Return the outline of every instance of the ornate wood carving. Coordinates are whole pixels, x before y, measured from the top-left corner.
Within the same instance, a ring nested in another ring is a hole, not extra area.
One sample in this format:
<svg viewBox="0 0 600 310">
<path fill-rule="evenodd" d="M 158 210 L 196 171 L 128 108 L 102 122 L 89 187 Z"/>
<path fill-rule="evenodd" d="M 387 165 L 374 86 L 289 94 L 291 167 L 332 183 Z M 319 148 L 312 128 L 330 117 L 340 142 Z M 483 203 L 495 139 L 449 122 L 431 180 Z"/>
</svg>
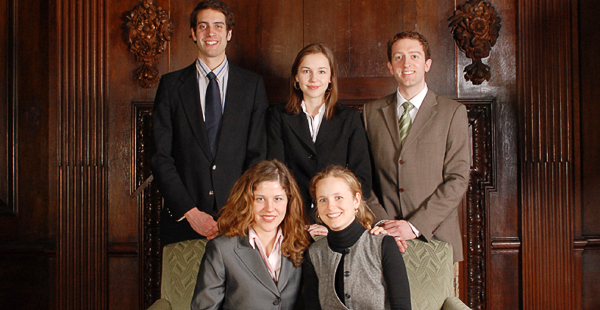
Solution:
<svg viewBox="0 0 600 310">
<path fill-rule="evenodd" d="M 484 0 L 469 0 L 456 8 L 453 16 L 449 18 L 450 24 L 454 38 L 459 49 L 465 53 L 468 58 L 472 59 L 472 64 L 468 65 L 464 70 L 466 80 L 478 85 L 491 78 L 490 67 L 483 63 L 482 59 L 488 57 L 492 48 L 495 44 L 498 37 L 501 26 L 501 19 L 498 15 L 494 7 L 488 2 Z"/>
<path fill-rule="evenodd" d="M 161 8 L 154 5 L 152 0 L 141 0 L 127 15 L 127 21 L 126 25 L 129 50 L 136 56 L 136 60 L 143 62 L 142 66 L 135 70 L 135 79 L 145 88 L 153 87 L 159 81 L 159 71 L 153 66 L 156 56 L 166 50 L 168 41 L 170 41 L 174 26 L 166 11 Z"/>
<path fill-rule="evenodd" d="M 148 148 L 151 144 L 152 112 L 152 103 L 146 102 L 144 103 L 134 103 L 133 110 L 135 129 L 135 148 L 136 150 L 134 155 L 135 169 L 134 173 L 136 190 L 134 195 L 138 197 L 138 203 L 142 225 L 142 231 L 140 235 L 142 247 L 142 252 L 140 265 L 141 271 L 141 286 L 144 292 L 143 299 L 143 304 L 147 310 L 153 302 L 161 297 L 162 248 L 159 237 L 159 224 L 160 214 L 162 207 L 162 198 L 158 190 L 156 182 L 152 182 L 153 178 L 151 173 L 151 156 Z"/>
<path fill-rule="evenodd" d="M 468 271 L 468 297 L 467 304 L 473 309 L 485 309 L 486 267 L 489 249 L 487 218 L 487 194 L 495 185 L 493 150 L 493 100 L 458 100 L 467 106 L 472 142 L 472 155 L 471 176 L 467 193 L 467 248 L 466 267 Z M 143 247 L 143 272 L 144 302 L 147 307 L 160 297 L 161 255 L 161 248 L 158 236 L 160 212 L 162 201 L 160 194 L 151 176 L 148 146 L 150 142 L 152 103 L 134 103 L 136 151 L 135 160 L 136 189 L 140 203 L 143 225 L 142 241 Z M 345 104 L 349 105 L 361 112 L 364 104 L 371 100 L 340 100 Z"/>
<path fill-rule="evenodd" d="M 472 158 L 469 185 L 467 193 L 467 219 L 466 223 L 467 229 L 467 238 L 466 242 L 467 252 L 466 262 L 467 276 L 467 305 L 475 310 L 481 310 L 485 308 L 486 296 L 486 266 L 489 250 L 488 232 L 487 192 L 495 186 L 493 151 L 493 133 L 494 129 L 492 112 L 493 110 L 492 101 L 459 100 L 467 106 L 472 145 L 471 144 Z"/>
</svg>

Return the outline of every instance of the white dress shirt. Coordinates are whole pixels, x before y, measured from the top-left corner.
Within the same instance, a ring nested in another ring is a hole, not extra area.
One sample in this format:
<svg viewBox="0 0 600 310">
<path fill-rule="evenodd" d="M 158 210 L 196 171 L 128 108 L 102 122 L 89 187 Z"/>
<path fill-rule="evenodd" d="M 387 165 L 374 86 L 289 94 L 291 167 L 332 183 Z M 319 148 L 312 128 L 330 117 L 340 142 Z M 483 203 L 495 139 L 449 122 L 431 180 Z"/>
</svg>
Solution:
<svg viewBox="0 0 600 310">
<path fill-rule="evenodd" d="M 229 69 L 228 60 L 226 56 L 224 60 L 218 67 L 212 70 L 199 58 L 197 58 L 196 64 L 198 79 L 200 99 L 202 109 L 203 119 L 205 115 L 205 100 L 206 92 L 209 81 L 208 76 L 207 78 L 208 73 L 212 72 L 216 75 L 219 88 L 222 105 L 222 109 L 224 109 L 225 99 Z"/>
<path fill-rule="evenodd" d="M 281 245 L 283 241 L 283 236 L 281 228 L 278 229 L 275 241 L 272 249 L 270 253 L 266 253 L 266 249 L 262 244 L 257 234 L 251 226 L 248 229 L 249 244 L 255 249 L 258 248 L 262 258 L 271 276 L 275 282 L 277 282 L 281 267 L 281 261 L 282 257 L 281 250 Z"/>
</svg>

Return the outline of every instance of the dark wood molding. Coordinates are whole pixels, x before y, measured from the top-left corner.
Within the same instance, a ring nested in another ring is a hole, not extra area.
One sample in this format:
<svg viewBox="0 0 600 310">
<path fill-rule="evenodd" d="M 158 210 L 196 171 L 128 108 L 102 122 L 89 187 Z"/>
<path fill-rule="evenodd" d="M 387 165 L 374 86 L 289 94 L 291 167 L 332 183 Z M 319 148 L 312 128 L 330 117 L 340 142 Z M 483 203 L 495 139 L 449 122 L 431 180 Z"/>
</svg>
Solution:
<svg viewBox="0 0 600 310">
<path fill-rule="evenodd" d="M 153 180 L 151 169 L 151 153 L 149 149 L 151 145 L 152 112 L 153 102 L 134 102 L 132 106 L 134 119 L 132 123 L 135 124 L 134 133 L 134 139 L 135 151 L 133 155 L 135 183 L 135 191 L 133 195 L 137 198 L 141 224 L 139 233 L 142 255 L 140 255 L 140 285 L 143 289 L 143 299 L 141 303 L 146 308 L 150 307 L 154 301 L 160 298 L 161 289 L 162 251 L 159 235 L 159 223 L 162 206 L 162 197 L 159 192 L 157 184 Z"/>
<path fill-rule="evenodd" d="M 485 309 L 486 301 L 486 282 L 490 251 L 488 245 L 489 231 L 488 192 L 494 190 L 496 182 L 494 152 L 494 100 L 456 99 L 467 106 L 471 139 L 471 146 L 472 158 L 470 177 L 466 198 L 467 203 L 466 218 L 467 238 L 466 242 L 467 254 L 465 260 L 467 272 L 467 305 L 473 309 Z"/>
<path fill-rule="evenodd" d="M 56 77 L 60 88 L 56 91 L 57 117 L 57 149 L 58 233 L 57 240 L 58 244 L 56 266 L 57 279 L 56 284 L 58 288 L 56 298 L 57 309 L 107 309 L 108 301 L 108 248 L 107 244 L 108 218 L 107 168 L 105 162 L 106 121 L 108 73 L 108 29 L 104 26 L 107 22 L 108 2 L 101 0 L 84 1 L 60 0 L 56 2 L 57 11 L 57 68 Z"/>
<path fill-rule="evenodd" d="M 0 183 L 0 215 L 16 216 L 18 212 L 18 151 L 19 147 L 18 132 L 18 93 L 17 89 L 18 81 L 17 69 L 18 61 L 18 50 L 17 37 L 18 33 L 17 20 L 17 1 L 7 1 L 8 9 L 6 13 L 7 19 L 6 23 L 7 27 L 7 35 L 2 43 L 6 48 L 6 58 L 0 61 L 5 61 L 0 68 L 4 67 L 6 72 L 0 72 L 5 76 L 1 77 L 7 79 L 5 85 L 1 86 L 6 94 L 5 98 L 0 98 L 0 117 L 5 119 L 0 120 L 0 124 L 4 124 L 0 130 L 0 143 L 2 143 L 3 156 L 0 156 L 0 173 L 3 179 Z"/>
<path fill-rule="evenodd" d="M 537 0 L 517 1 L 518 18 L 517 39 L 517 68 L 519 104 L 519 123 L 521 192 L 522 276 L 522 291 L 523 309 L 576 309 L 580 298 L 577 294 L 576 263 L 573 250 L 575 237 L 574 215 L 579 208 L 576 187 L 577 164 L 574 154 L 578 153 L 575 137 L 578 104 L 577 97 L 578 87 L 574 80 L 578 73 L 576 63 L 578 52 L 576 37 L 573 33 L 577 14 L 571 1 L 546 0 L 542 6 Z"/>
</svg>

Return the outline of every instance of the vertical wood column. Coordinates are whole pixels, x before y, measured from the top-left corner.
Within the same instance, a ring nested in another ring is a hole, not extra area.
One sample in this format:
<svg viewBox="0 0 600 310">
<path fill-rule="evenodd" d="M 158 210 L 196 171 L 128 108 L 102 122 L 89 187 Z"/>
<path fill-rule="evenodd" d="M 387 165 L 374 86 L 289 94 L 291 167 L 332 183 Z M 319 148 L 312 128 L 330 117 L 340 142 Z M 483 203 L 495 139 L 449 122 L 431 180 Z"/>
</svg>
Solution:
<svg viewBox="0 0 600 310">
<path fill-rule="evenodd" d="M 577 42 L 571 29 L 576 25 L 573 0 L 524 0 L 518 2 L 518 64 L 521 160 L 522 234 L 523 309 L 575 309 L 573 237 L 575 200 L 574 155 L 574 129 L 577 106 L 573 76 L 577 74 L 576 60 Z"/>
<path fill-rule="evenodd" d="M 59 89 L 57 93 L 58 155 L 58 209 L 57 309 L 107 309 L 107 248 L 106 244 L 107 220 L 105 149 L 105 116 L 107 68 L 106 48 L 107 44 L 107 25 L 106 16 L 107 6 L 103 0 L 78 1 L 74 0 L 57 0 L 57 48 Z"/>
</svg>

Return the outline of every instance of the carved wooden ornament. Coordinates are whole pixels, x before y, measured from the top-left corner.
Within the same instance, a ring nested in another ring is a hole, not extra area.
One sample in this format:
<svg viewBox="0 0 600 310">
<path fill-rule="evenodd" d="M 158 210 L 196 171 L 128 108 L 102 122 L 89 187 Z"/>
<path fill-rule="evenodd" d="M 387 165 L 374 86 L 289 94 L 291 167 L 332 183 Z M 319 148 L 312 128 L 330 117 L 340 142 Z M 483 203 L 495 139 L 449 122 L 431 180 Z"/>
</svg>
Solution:
<svg viewBox="0 0 600 310">
<path fill-rule="evenodd" d="M 465 68 L 465 79 L 476 85 L 482 84 L 484 80 L 489 81 L 491 76 L 490 67 L 482 62 L 482 59 L 488 57 L 492 48 L 495 44 L 499 35 L 499 31 L 501 27 L 501 19 L 498 15 L 494 7 L 488 2 L 484 0 L 467 0 L 467 2 L 457 7 L 453 16 L 449 18 L 450 24 L 454 38 L 458 47 L 465 53 L 468 58 L 472 59 L 472 63 Z"/>
<path fill-rule="evenodd" d="M 136 55 L 136 60 L 143 62 L 142 66 L 135 70 L 135 79 L 145 88 L 153 87 L 159 80 L 159 75 L 158 70 L 154 67 L 155 57 L 167 49 L 167 42 L 170 41 L 174 26 L 166 11 L 161 8 L 154 5 L 152 0 L 142 0 L 126 16 L 127 21 L 126 25 L 129 50 Z"/>
</svg>

